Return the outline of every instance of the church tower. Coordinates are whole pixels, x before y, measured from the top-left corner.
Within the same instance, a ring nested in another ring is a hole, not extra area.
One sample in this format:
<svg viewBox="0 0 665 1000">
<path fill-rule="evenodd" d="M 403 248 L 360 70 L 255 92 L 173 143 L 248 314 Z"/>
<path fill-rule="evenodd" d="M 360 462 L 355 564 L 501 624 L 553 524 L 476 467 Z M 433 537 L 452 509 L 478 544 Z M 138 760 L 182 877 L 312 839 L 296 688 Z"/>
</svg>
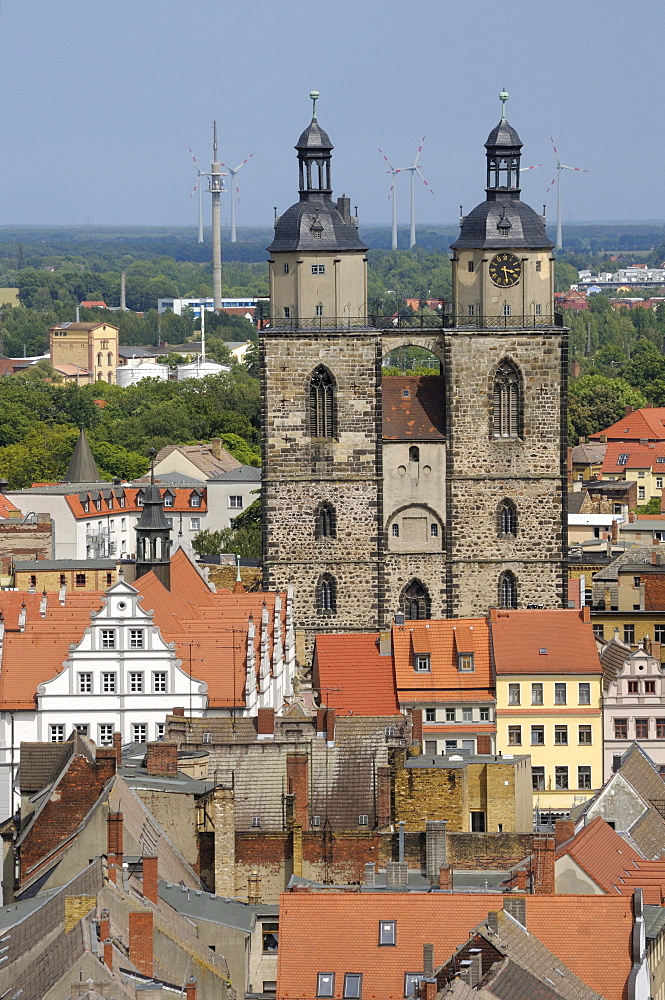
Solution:
<svg viewBox="0 0 665 1000">
<path fill-rule="evenodd" d="M 332 198 L 331 162 L 333 146 L 317 119 L 317 92 L 312 91 L 313 117 L 296 144 L 299 176 L 299 200 L 275 221 L 275 236 L 270 248 L 271 322 L 261 335 L 261 371 L 263 418 L 263 476 L 264 586 L 278 590 L 295 585 L 297 624 L 308 632 L 373 628 L 382 617 L 381 542 L 381 450 L 379 393 L 381 356 L 378 333 L 366 324 L 366 247 L 360 240 L 348 197 Z"/>
<path fill-rule="evenodd" d="M 135 576 L 136 580 L 152 571 L 166 589 L 170 589 L 170 571 L 171 529 L 163 511 L 163 503 L 159 488 L 154 483 L 154 449 L 151 449 L 151 480 L 143 495 L 143 511 L 135 526 L 137 541 L 136 565 Z"/>
<path fill-rule="evenodd" d="M 455 615 L 483 614 L 489 607 L 567 606 L 565 567 L 566 447 L 565 397 L 567 370 L 567 334 L 553 308 L 553 245 L 546 232 L 545 219 L 520 200 L 521 139 L 505 118 L 506 92 L 501 93 L 502 118 L 485 143 L 487 164 L 486 199 L 461 220 L 461 233 L 453 245 L 453 329 L 446 332 L 447 464 L 446 476 L 448 521 L 447 576 L 448 611 Z"/>
</svg>

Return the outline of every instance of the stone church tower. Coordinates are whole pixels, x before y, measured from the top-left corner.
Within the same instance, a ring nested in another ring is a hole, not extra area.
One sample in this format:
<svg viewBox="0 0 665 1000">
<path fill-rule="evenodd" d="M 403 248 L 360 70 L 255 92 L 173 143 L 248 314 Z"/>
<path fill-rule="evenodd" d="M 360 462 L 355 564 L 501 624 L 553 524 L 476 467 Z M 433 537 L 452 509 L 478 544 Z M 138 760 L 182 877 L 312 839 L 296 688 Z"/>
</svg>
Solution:
<svg viewBox="0 0 665 1000">
<path fill-rule="evenodd" d="M 482 615 L 491 607 L 566 606 L 565 540 L 565 385 L 567 366 L 567 332 L 553 312 L 553 257 L 544 219 L 520 200 L 519 174 L 522 143 L 504 116 L 488 137 L 486 199 L 461 220 L 461 234 L 453 245 L 453 312 L 432 320 L 431 327 L 368 323 L 366 312 L 366 252 L 345 197 L 332 201 L 330 140 L 317 121 L 315 99 L 313 119 L 298 141 L 300 200 L 275 222 L 275 238 L 270 247 L 271 325 L 262 332 L 264 583 L 274 589 L 294 584 L 296 623 L 308 633 L 378 628 L 400 612 L 411 618 Z M 440 375 L 381 379 L 381 359 L 399 346 L 422 346 L 439 358 Z"/>
</svg>

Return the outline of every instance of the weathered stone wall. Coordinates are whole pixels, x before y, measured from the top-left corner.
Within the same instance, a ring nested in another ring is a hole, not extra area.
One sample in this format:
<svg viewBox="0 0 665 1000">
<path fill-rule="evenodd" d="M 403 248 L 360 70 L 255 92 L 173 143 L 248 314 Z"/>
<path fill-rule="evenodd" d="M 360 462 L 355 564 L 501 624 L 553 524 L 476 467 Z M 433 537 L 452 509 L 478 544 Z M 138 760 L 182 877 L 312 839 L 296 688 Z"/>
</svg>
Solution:
<svg viewBox="0 0 665 1000">
<path fill-rule="evenodd" d="M 399 553 L 387 552 L 385 558 L 386 605 L 386 614 L 389 619 L 400 609 L 400 598 L 405 587 L 411 580 L 418 579 L 428 590 L 431 600 L 431 618 L 445 617 L 447 612 L 445 581 L 446 553 L 442 552 L 429 554 L 423 553 Z"/>
</svg>

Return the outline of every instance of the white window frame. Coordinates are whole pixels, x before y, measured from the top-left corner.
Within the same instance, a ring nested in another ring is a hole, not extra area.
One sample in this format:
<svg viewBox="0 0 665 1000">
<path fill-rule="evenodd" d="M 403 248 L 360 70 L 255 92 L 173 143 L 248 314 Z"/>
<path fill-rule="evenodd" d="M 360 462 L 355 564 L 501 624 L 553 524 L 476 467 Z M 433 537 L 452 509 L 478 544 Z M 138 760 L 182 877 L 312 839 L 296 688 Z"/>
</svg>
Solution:
<svg viewBox="0 0 665 1000">
<path fill-rule="evenodd" d="M 234 509 L 242 509 L 243 505 L 243 495 L 229 495 L 228 507 Z"/>
<path fill-rule="evenodd" d="M 144 693 L 144 676 L 142 671 L 130 671 L 128 674 L 128 689 L 129 693 Z"/>
<path fill-rule="evenodd" d="M 311 275 L 321 275 L 325 274 L 325 264 L 311 264 Z"/>
<path fill-rule="evenodd" d="M 117 693 L 117 675 L 115 671 L 111 672 L 102 672 L 102 694 L 113 694 Z"/>
<path fill-rule="evenodd" d="M 113 745 L 114 723 L 103 723 L 98 725 L 98 732 L 99 744 L 102 746 L 108 746 Z M 106 730 L 110 731 L 110 738 L 103 733 Z"/>
<path fill-rule="evenodd" d="M 190 530 L 197 531 L 201 530 L 200 527 L 200 517 L 193 518 L 193 516 L 190 520 Z"/>
<path fill-rule="evenodd" d="M 154 671 L 152 677 L 152 687 L 153 693 L 166 693 L 168 688 L 167 685 L 167 671 Z"/>
<path fill-rule="evenodd" d="M 92 672 L 88 671 L 78 672 L 78 694 L 87 694 L 92 693 Z"/>
<path fill-rule="evenodd" d="M 147 742 L 147 723 L 132 723 L 132 742 L 145 743 Z M 142 735 L 144 737 L 141 739 L 137 739 L 137 735 Z M 142 730 L 141 734 L 136 731 Z"/>
<path fill-rule="evenodd" d="M 144 629 L 140 628 L 129 628 L 129 649 L 144 649 Z"/>
<path fill-rule="evenodd" d="M 100 649 L 116 649 L 116 630 L 113 628 L 102 628 L 100 631 Z"/>
<path fill-rule="evenodd" d="M 49 742 L 54 743 L 64 742 L 65 738 L 65 725 L 60 723 L 49 725 Z"/>
</svg>

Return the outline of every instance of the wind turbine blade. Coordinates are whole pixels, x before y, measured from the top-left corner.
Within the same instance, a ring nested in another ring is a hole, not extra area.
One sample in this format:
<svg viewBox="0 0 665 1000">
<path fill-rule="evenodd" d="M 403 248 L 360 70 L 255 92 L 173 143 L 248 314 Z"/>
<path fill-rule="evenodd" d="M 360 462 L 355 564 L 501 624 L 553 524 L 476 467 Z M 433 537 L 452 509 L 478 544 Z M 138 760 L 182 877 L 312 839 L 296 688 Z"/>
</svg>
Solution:
<svg viewBox="0 0 665 1000">
<path fill-rule="evenodd" d="M 580 168 L 563 164 L 561 164 L 561 169 L 568 169 L 579 172 L 589 172 L 588 170 L 584 168 Z"/>
<path fill-rule="evenodd" d="M 389 165 L 391 171 L 395 173 L 395 169 L 393 165 L 384 152 L 384 151 L 379 148 L 379 152 L 380 152 L 384 159 Z"/>
<path fill-rule="evenodd" d="M 550 191 L 556 182 L 558 178 L 559 174 L 559 167 L 555 176 L 550 183 L 545 193 L 546 194 Z"/>
<path fill-rule="evenodd" d="M 553 138 L 551 138 L 551 140 L 553 148 L 557 162 L 557 165 L 560 166 L 560 161 L 558 152 L 556 146 L 555 146 Z"/>
<path fill-rule="evenodd" d="M 416 172 L 420 178 L 423 182 L 425 186 L 432 195 L 434 195 L 433 189 L 431 187 L 420 171 L 420 168 L 416 167 Z"/>
<path fill-rule="evenodd" d="M 535 169 L 539 167 L 543 166 L 542 162 L 541 164 L 538 164 L 527 167 L 521 167 L 520 169 L 520 173 L 525 172 L 529 170 Z"/>
<path fill-rule="evenodd" d="M 191 199 L 194 195 L 196 192 L 200 182 L 200 178 L 199 178 L 193 188 L 189 197 L 191 201 Z"/>
<path fill-rule="evenodd" d="M 423 147 L 426 136 L 423 136 L 413 161 L 412 165 L 413 167 L 417 166 L 419 157 Z"/>
</svg>

